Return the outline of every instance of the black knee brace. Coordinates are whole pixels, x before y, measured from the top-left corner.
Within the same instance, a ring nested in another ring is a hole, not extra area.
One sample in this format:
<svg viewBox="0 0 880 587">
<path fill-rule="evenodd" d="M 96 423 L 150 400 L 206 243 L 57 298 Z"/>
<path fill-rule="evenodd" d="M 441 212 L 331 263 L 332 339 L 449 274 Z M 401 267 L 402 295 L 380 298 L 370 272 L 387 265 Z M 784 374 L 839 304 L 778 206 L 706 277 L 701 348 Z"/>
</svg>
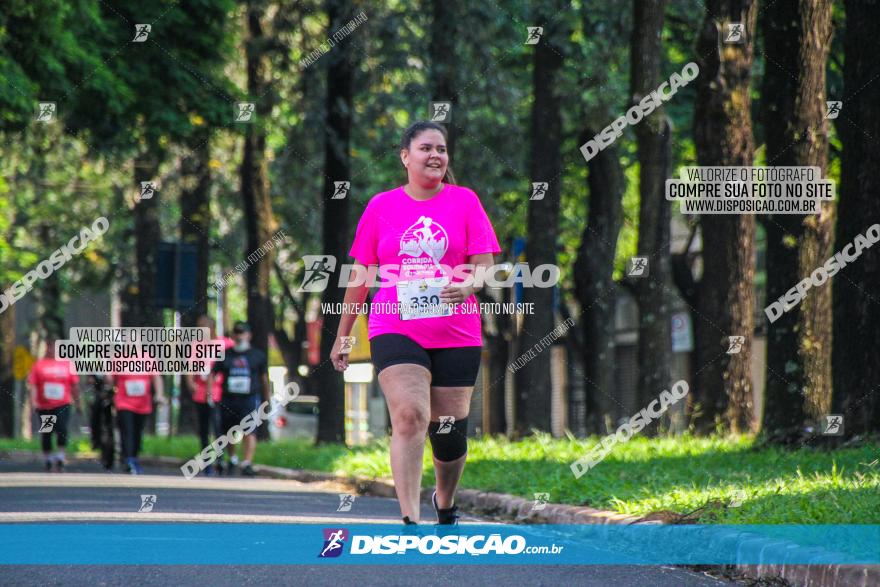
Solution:
<svg viewBox="0 0 880 587">
<path fill-rule="evenodd" d="M 467 428 L 468 418 L 464 417 L 453 422 L 429 422 L 428 432 L 434 457 L 441 462 L 451 462 L 467 453 Z"/>
</svg>

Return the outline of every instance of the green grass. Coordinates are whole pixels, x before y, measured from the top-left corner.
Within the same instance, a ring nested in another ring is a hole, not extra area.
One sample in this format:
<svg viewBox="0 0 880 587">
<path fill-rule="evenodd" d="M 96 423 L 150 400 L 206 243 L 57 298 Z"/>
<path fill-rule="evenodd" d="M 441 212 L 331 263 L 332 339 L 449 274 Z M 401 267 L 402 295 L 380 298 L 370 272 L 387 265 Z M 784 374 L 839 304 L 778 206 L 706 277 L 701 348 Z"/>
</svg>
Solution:
<svg viewBox="0 0 880 587">
<path fill-rule="evenodd" d="M 742 524 L 880 524 L 880 444 L 834 450 L 756 448 L 752 437 L 686 437 L 650 439 L 637 438 L 615 447 L 605 460 L 576 480 L 568 465 L 588 452 L 598 439 L 554 439 L 542 434 L 516 443 L 502 438 L 472 439 L 469 443 L 469 457 L 461 487 L 514 494 L 532 500 L 535 492 L 549 492 L 551 502 L 582 505 L 639 515 L 662 511 L 684 513 L 696 511 L 700 522 Z M 331 445 L 316 447 L 305 441 L 285 441 L 258 445 L 257 463 L 369 477 L 391 477 L 386 439 L 364 447 L 349 448 Z M 196 438 L 184 436 L 173 439 L 146 437 L 144 455 L 163 455 L 189 459 L 201 449 Z M 0 448 L 38 448 L 38 442 L 0 440 Z M 434 482 L 429 449 L 426 453 L 423 480 L 426 486 Z M 740 507 L 726 507 L 738 490 L 745 493 Z M 80 452 L 89 450 L 85 441 L 77 442 Z"/>
</svg>

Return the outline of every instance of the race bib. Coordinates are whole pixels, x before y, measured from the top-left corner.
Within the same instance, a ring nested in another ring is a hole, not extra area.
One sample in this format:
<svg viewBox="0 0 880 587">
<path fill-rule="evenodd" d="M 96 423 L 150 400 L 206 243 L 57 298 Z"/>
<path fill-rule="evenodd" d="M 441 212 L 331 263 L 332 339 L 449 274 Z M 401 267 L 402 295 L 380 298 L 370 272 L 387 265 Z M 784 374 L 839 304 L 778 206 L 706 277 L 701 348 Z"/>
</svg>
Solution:
<svg viewBox="0 0 880 587">
<path fill-rule="evenodd" d="M 451 315 L 453 310 L 451 304 L 441 304 L 440 293 L 449 282 L 446 278 L 433 278 L 419 279 L 408 281 L 398 281 L 397 286 L 397 293 L 400 310 L 400 316 L 401 320 L 419 319 Z"/>
<path fill-rule="evenodd" d="M 146 382 L 143 380 L 126 380 L 125 383 L 125 394 L 129 397 L 138 397 L 146 395 Z"/>
<path fill-rule="evenodd" d="M 228 380 L 228 391 L 232 393 L 245 394 L 250 393 L 251 388 L 250 383 L 250 377 L 246 376 L 231 376 Z"/>
<path fill-rule="evenodd" d="M 50 400 L 62 400 L 64 396 L 64 384 L 47 382 L 43 386 L 43 395 L 45 399 Z"/>
</svg>

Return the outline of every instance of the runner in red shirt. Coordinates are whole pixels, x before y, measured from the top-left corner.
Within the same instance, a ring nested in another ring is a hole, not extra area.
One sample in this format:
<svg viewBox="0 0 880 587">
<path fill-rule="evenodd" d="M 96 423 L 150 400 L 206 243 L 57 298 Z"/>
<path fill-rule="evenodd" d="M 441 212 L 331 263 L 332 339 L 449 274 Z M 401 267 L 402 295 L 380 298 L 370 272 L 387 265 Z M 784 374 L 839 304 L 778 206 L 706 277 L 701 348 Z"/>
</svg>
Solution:
<svg viewBox="0 0 880 587">
<path fill-rule="evenodd" d="M 41 441 L 47 472 L 52 470 L 54 459 L 56 471 L 62 471 L 65 464 L 65 450 L 67 443 L 68 422 L 72 403 L 77 407 L 79 398 L 78 377 L 74 372 L 73 363 L 67 359 L 55 359 L 55 336 L 49 336 L 46 342 L 46 356 L 33 365 L 28 378 L 32 404 L 41 419 Z M 52 432 L 56 434 L 58 450 L 53 457 L 52 453 Z"/>
<path fill-rule="evenodd" d="M 143 430 L 147 415 L 153 412 L 152 400 L 154 389 L 157 402 L 161 404 L 167 403 L 164 393 L 164 385 L 160 375 L 154 374 L 113 374 L 108 377 L 108 384 L 116 387 L 114 399 L 117 415 L 117 420 L 122 441 L 122 457 L 127 471 L 133 474 L 141 474 L 143 471 L 137 458 L 141 448 Z"/>
<path fill-rule="evenodd" d="M 211 396 L 207 395 L 207 382 L 209 373 L 196 375 L 186 374 L 185 379 L 192 395 L 192 399 L 195 405 L 201 447 L 209 446 L 212 433 L 215 438 L 220 435 L 220 417 L 219 405 L 223 388 L 223 375 L 219 374 L 214 378 Z M 202 315 L 196 322 L 196 327 L 209 328 L 211 340 L 217 340 L 215 321 L 208 316 Z M 220 338 L 224 343 L 224 347 L 228 349 L 234 345 L 234 341 L 226 336 Z M 205 468 L 205 474 L 209 476 L 213 474 L 213 464 Z M 218 461 L 218 470 L 221 463 Z"/>
</svg>

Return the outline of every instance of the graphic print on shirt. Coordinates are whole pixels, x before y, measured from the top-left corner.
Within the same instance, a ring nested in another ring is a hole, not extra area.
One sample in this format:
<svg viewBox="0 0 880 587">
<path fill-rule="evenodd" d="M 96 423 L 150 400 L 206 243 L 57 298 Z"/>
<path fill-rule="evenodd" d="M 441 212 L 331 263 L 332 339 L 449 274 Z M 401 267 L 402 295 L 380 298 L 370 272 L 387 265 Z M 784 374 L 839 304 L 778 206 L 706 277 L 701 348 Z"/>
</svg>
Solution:
<svg viewBox="0 0 880 587">
<path fill-rule="evenodd" d="M 407 229 L 400 238 L 400 256 L 405 255 L 414 259 L 403 259 L 406 274 L 431 273 L 435 270 L 440 270 L 440 262 L 447 250 L 449 245 L 448 235 L 444 227 L 428 216 L 420 216 L 418 220 Z M 423 258 L 427 256 L 428 260 Z"/>
<path fill-rule="evenodd" d="M 229 370 L 229 376 L 227 384 L 227 389 L 230 393 L 239 394 L 249 394 L 251 389 L 250 380 L 251 370 L 248 360 L 246 356 L 233 357 L 231 366 Z"/>
</svg>

